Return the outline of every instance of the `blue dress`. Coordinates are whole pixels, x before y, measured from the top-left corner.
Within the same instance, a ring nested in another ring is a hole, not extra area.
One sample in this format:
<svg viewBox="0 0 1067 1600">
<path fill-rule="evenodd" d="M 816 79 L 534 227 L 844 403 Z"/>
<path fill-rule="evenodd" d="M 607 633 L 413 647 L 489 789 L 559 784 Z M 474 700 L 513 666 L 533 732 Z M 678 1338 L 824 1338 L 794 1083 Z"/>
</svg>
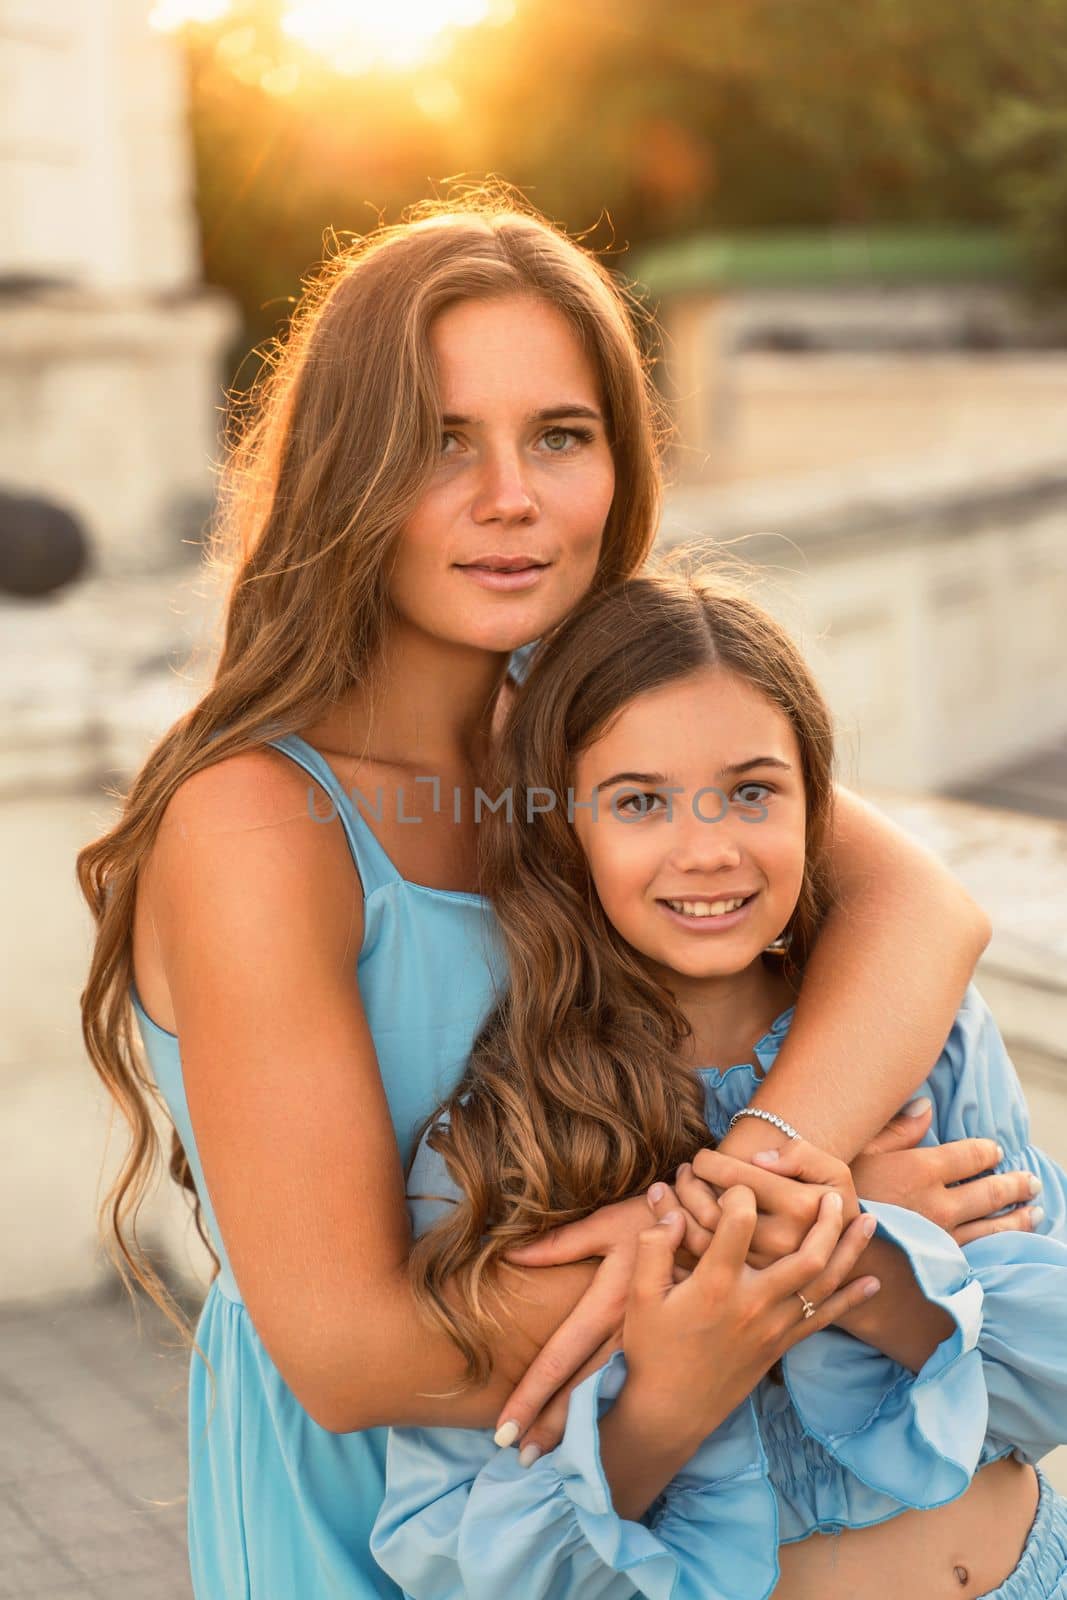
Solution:
<svg viewBox="0 0 1067 1600">
<path fill-rule="evenodd" d="M 224 1249 L 198 1155 L 184 1090 L 178 1038 L 150 1019 L 130 989 L 147 1057 L 187 1155 L 221 1270 L 208 1291 L 195 1333 L 215 1372 L 215 1394 L 202 1358 L 193 1351 L 190 1368 L 188 1536 L 192 1582 L 198 1600 L 354 1600 L 376 1595 L 398 1600 L 399 1591 L 369 1554 L 369 1535 L 383 1494 L 386 1429 L 335 1434 L 313 1422 L 280 1376 L 248 1316 Z M 453 1087 L 465 1065 L 475 1033 L 504 978 L 505 965 L 496 924 L 486 901 L 478 895 L 438 890 L 408 882 L 400 875 L 322 756 L 294 734 L 267 741 L 299 764 L 324 789 L 339 813 L 365 892 L 365 931 L 356 969 L 401 1154 L 406 1166 L 418 1124 Z M 324 817 L 323 797 L 309 786 L 309 809 Z M 512 673 L 524 666 L 525 650 L 512 658 Z"/>
<path fill-rule="evenodd" d="M 955 1327 L 916 1374 L 835 1327 L 815 1334 L 783 1357 L 784 1387 L 765 1378 L 705 1442 L 639 1522 L 617 1516 L 598 1453 L 598 1421 L 626 1379 L 621 1351 L 574 1390 L 562 1444 L 523 1470 L 514 1449 L 497 1450 L 488 1431 L 407 1427 L 390 1429 L 385 1499 L 371 1539 L 376 1557 L 412 1600 L 481 1600 L 482 1596 L 522 1595 L 523 1600 L 765 1600 L 778 1581 L 777 1547 L 812 1535 L 877 1524 L 912 1508 L 934 1508 L 960 1496 L 979 1467 L 1013 1452 L 1034 1463 L 1067 1437 L 1067 1174 L 1033 1145 L 1024 1096 L 991 1014 L 972 985 L 924 1089 L 935 1108 L 927 1145 L 978 1135 L 998 1138 L 1005 1156 L 998 1170 L 1028 1169 L 1042 1180 L 1046 1217 L 1038 1232 L 997 1234 L 962 1247 L 926 1219 L 886 1203 L 860 1201 L 878 1219 L 878 1233 L 903 1248 L 927 1297 L 947 1311 Z M 1042 1480 L 1040 1512 L 1023 1563 L 997 1594 L 1013 1600 L 1067 1594 L 1067 1507 Z M 413 1226 L 421 1233 L 459 1192 L 439 1156 L 422 1141 L 407 1185 Z M 702 1071 L 708 1127 L 719 1139 L 760 1083 L 753 1064 Z M 771 1068 L 795 1012 L 783 1012 L 754 1050 L 764 1074 Z"/>
</svg>

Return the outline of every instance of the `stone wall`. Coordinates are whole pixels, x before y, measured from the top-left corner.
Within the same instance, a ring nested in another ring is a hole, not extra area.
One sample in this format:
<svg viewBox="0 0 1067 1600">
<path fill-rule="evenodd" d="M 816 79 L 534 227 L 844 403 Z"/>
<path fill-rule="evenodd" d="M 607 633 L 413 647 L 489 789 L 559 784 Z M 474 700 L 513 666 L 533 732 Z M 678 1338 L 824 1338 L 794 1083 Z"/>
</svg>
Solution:
<svg viewBox="0 0 1067 1600">
<path fill-rule="evenodd" d="M 1067 732 L 1067 660 L 1061 620 L 1067 613 L 1067 466 L 1059 424 L 1067 415 L 1067 365 L 1063 362 L 1057 385 L 1047 382 L 1034 424 L 1009 435 L 995 429 L 942 450 L 847 461 L 838 468 L 710 485 L 680 484 L 669 497 L 659 548 L 730 553 L 752 566 L 751 578 L 764 600 L 803 644 L 836 715 L 844 777 L 860 784 L 918 792 L 967 782 Z M 877 412 L 878 390 L 873 385 L 869 404 Z"/>
<path fill-rule="evenodd" d="M 224 352 L 238 329 L 229 300 L 201 288 L 182 73 L 175 45 L 148 27 L 148 0 L 54 0 L 46 7 L 23 0 L 0 0 L 0 90 L 6 122 L 0 149 L 0 488 L 47 497 L 74 512 L 86 527 L 98 571 L 116 573 L 171 568 L 204 527 L 213 493 Z"/>
</svg>

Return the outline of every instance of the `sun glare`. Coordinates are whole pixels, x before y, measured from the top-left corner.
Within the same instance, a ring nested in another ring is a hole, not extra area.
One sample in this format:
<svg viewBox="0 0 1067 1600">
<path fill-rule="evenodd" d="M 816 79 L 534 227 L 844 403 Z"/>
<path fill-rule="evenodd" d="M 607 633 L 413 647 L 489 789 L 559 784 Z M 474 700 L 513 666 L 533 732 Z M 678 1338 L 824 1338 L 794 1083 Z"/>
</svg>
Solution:
<svg viewBox="0 0 1067 1600">
<path fill-rule="evenodd" d="M 285 35 L 326 58 L 336 70 L 351 74 L 375 65 L 406 67 L 416 65 L 430 53 L 436 39 L 447 27 L 472 25 L 485 20 L 492 10 L 491 0 L 368 0 L 288 0 L 281 23 Z"/>
<path fill-rule="evenodd" d="M 200 23 L 207 24 L 221 20 L 228 14 L 232 0 L 156 0 L 148 19 L 151 26 L 162 31 L 173 31 L 188 23 Z"/>
</svg>

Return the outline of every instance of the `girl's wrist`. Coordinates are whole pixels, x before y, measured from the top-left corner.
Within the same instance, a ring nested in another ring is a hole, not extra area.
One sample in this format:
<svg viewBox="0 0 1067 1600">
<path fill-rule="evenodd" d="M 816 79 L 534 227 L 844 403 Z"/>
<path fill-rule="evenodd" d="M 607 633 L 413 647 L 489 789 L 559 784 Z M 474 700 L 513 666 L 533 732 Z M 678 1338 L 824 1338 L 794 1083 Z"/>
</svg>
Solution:
<svg viewBox="0 0 1067 1600">
<path fill-rule="evenodd" d="M 750 1161 L 755 1154 L 770 1149 L 786 1150 L 791 1142 L 788 1136 L 774 1125 L 760 1118 L 744 1117 L 729 1129 L 717 1147 L 723 1154 L 727 1154 L 735 1159 Z"/>
<path fill-rule="evenodd" d="M 678 1458 L 679 1467 L 685 1463 L 725 1416 L 710 1416 L 693 1403 L 693 1396 L 666 1389 L 654 1379 L 642 1380 L 628 1377 L 612 1412 L 619 1412 L 620 1424 L 635 1447 L 648 1452 L 654 1457 Z"/>
<path fill-rule="evenodd" d="M 628 1520 L 639 1520 L 662 1491 L 690 1460 L 714 1425 L 695 1435 L 691 1416 L 685 1417 L 679 1407 L 663 1406 L 661 1401 L 648 1396 L 628 1380 L 609 1412 L 599 1422 L 601 1464 L 611 1489 L 613 1504 L 618 1515 Z"/>
</svg>

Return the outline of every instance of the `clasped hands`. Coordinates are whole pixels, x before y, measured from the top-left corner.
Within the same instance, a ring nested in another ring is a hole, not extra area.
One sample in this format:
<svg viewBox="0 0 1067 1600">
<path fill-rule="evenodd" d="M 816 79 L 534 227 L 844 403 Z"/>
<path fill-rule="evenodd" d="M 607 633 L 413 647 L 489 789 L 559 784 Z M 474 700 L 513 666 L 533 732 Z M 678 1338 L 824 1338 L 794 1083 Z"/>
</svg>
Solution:
<svg viewBox="0 0 1067 1600">
<path fill-rule="evenodd" d="M 707 1148 L 677 1170 L 674 1184 L 654 1184 L 649 1193 L 605 1207 L 508 1254 L 509 1261 L 524 1267 L 556 1266 L 594 1258 L 599 1262 L 589 1288 L 535 1359 L 499 1414 L 500 1442 L 520 1441 L 531 1459 L 555 1446 L 562 1436 L 571 1390 L 622 1346 L 622 1330 L 640 1236 L 652 1220 L 680 1212 L 685 1227 L 675 1257 L 674 1282 L 683 1282 L 709 1247 L 722 1215 L 721 1197 L 732 1187 L 743 1186 L 756 1196 L 757 1217 L 746 1261 L 761 1270 L 798 1250 L 818 1218 L 824 1194 L 833 1190 L 842 1198 L 842 1233 L 860 1212 L 857 1196 L 901 1206 L 926 1216 L 961 1244 L 1004 1229 L 1027 1230 L 1032 1226 L 1027 1205 L 1034 1192 L 1029 1172 L 990 1173 L 1003 1157 L 995 1140 L 970 1138 L 938 1146 L 915 1148 L 930 1126 L 931 1108 L 928 1101 L 917 1116 L 898 1115 L 849 1166 L 803 1140 L 791 1141 L 782 1149 L 757 1152 L 750 1161 Z M 839 1320 L 852 1332 L 861 1331 L 863 1312 L 854 1311 Z M 873 1269 L 860 1257 L 852 1279 Z M 760 1143 L 771 1145 L 761 1124 Z"/>
</svg>

